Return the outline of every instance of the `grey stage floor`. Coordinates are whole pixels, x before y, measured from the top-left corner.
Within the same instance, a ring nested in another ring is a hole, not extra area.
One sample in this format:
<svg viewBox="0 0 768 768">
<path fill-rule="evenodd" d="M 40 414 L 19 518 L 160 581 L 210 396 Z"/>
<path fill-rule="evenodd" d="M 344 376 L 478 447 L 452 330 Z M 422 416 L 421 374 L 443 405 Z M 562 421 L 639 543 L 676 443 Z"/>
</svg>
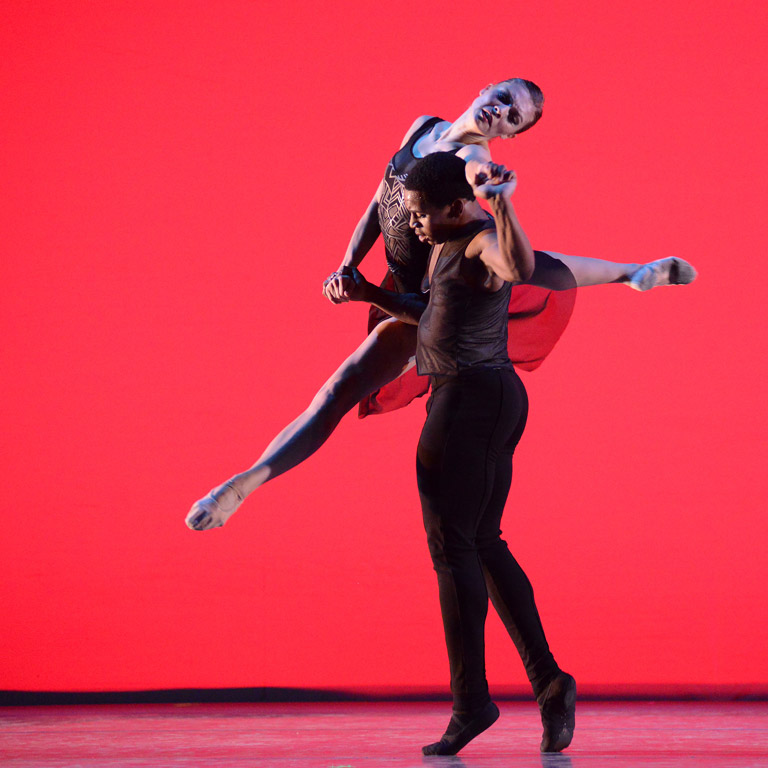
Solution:
<svg viewBox="0 0 768 768">
<path fill-rule="evenodd" d="M 578 703 L 576 736 L 570 748 L 560 755 L 542 756 L 538 751 L 541 727 L 535 704 L 501 702 L 501 719 L 455 758 L 423 758 L 418 747 L 439 737 L 448 720 L 448 703 L 110 705 L 57 707 L 12 707 L 0 709 L 0 764 L 3 768 L 77 766 L 258 766 L 266 768 L 462 768 L 508 768 L 529 767 L 559 768 L 697 766 L 768 767 L 768 703 L 590 702 Z"/>
</svg>

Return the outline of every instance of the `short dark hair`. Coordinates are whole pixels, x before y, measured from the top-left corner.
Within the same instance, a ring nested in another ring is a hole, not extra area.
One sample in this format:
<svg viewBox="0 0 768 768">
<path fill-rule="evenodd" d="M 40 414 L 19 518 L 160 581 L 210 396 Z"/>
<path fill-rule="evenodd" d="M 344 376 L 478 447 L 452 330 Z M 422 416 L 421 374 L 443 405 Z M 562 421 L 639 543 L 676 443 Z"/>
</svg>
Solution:
<svg viewBox="0 0 768 768">
<path fill-rule="evenodd" d="M 475 196 L 465 174 L 465 161 L 450 152 L 436 152 L 427 155 L 423 158 L 419 159 L 408 174 L 404 183 L 404 189 L 422 193 L 428 203 L 437 207 L 443 207 L 458 199 L 474 200 Z"/>
<path fill-rule="evenodd" d="M 533 104 L 535 111 L 532 121 L 527 125 L 517 132 L 517 134 L 521 133 L 531 128 L 541 118 L 543 111 L 544 97 L 543 93 L 537 84 L 532 81 L 519 78 L 512 78 L 503 82 L 513 82 L 523 84 L 527 89 Z"/>
</svg>

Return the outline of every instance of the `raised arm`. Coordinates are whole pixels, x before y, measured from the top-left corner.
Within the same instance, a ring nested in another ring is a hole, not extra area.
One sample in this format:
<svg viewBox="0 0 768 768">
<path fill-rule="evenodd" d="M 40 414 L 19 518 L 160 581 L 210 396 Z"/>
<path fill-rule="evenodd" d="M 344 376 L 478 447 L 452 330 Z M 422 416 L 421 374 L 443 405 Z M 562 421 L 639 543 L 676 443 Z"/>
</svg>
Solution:
<svg viewBox="0 0 768 768">
<path fill-rule="evenodd" d="M 472 183 L 476 197 L 488 200 L 496 225 L 495 231 L 489 231 L 476 239 L 467 250 L 467 257 L 478 256 L 490 272 L 507 282 L 519 283 L 528 280 L 533 273 L 535 264 L 534 254 L 529 241 L 518 220 L 511 201 L 517 182 L 514 172 L 492 163 L 473 164 Z"/>
<path fill-rule="evenodd" d="M 465 161 L 465 172 L 468 183 L 473 187 L 477 170 L 483 165 L 492 163 L 492 159 L 488 147 L 484 145 L 468 144 L 456 152 L 456 155 Z"/>
</svg>

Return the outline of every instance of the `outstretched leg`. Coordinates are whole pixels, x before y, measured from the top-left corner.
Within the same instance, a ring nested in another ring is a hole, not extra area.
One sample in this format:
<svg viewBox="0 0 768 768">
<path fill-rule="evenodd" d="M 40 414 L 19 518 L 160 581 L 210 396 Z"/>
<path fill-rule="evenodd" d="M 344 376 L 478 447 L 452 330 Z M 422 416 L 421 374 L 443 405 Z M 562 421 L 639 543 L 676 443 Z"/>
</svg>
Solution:
<svg viewBox="0 0 768 768">
<path fill-rule="evenodd" d="M 251 468 L 236 475 L 192 506 L 186 521 L 188 526 L 196 530 L 205 530 L 223 525 L 247 496 L 265 482 L 291 469 L 312 455 L 330 436 L 344 415 L 366 396 L 394 379 L 413 365 L 416 342 L 416 327 L 390 318 L 378 325 L 360 346 L 339 368 L 323 386 L 303 413 L 278 434 Z"/>
<path fill-rule="evenodd" d="M 528 283 L 553 290 L 565 290 L 576 287 L 584 287 L 618 283 L 622 283 L 641 291 L 645 291 L 655 287 L 688 284 L 696 278 L 697 274 L 692 265 L 680 258 L 670 257 L 645 264 L 616 262 L 594 258 L 569 255 L 551 251 L 535 251 L 536 262 L 534 274 Z M 563 264 L 568 270 L 562 270 Z"/>
</svg>

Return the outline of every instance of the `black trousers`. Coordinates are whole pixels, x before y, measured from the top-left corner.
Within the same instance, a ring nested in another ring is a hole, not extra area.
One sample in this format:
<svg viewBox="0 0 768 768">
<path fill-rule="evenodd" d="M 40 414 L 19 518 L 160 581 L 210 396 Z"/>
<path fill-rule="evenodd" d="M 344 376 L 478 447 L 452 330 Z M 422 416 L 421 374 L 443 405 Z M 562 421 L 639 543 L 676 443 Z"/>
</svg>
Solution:
<svg viewBox="0 0 768 768">
<path fill-rule="evenodd" d="M 524 386 L 512 367 L 506 368 L 471 369 L 456 376 L 432 377 L 432 393 L 427 405 L 428 415 L 420 437 L 417 455 L 417 478 L 429 548 L 438 582 L 439 595 L 449 660 L 455 712 L 476 712 L 490 700 L 485 671 L 484 627 L 489 595 L 519 653 L 536 696 L 559 671 L 547 643 L 535 603 L 531 584 L 501 538 L 500 522 L 511 483 L 513 453 L 524 431 L 529 406 Z"/>
</svg>

